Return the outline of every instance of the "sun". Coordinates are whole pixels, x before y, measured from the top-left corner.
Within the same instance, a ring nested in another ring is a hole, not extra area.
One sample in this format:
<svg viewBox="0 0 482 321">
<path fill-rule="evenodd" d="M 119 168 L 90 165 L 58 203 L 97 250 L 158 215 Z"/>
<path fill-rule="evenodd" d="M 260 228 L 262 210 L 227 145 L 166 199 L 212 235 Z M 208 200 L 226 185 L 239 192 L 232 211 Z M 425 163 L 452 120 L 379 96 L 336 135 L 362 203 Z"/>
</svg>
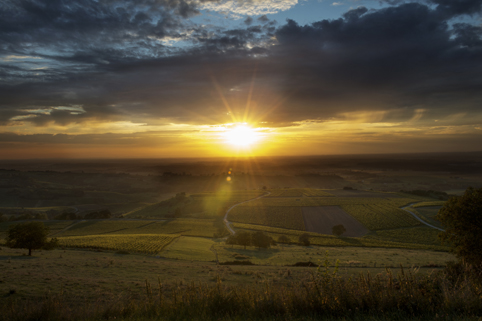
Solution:
<svg viewBox="0 0 482 321">
<path fill-rule="evenodd" d="M 238 147 L 248 147 L 252 145 L 259 140 L 259 133 L 254 129 L 245 124 L 240 124 L 226 130 L 224 134 L 226 141 L 231 145 Z"/>
</svg>

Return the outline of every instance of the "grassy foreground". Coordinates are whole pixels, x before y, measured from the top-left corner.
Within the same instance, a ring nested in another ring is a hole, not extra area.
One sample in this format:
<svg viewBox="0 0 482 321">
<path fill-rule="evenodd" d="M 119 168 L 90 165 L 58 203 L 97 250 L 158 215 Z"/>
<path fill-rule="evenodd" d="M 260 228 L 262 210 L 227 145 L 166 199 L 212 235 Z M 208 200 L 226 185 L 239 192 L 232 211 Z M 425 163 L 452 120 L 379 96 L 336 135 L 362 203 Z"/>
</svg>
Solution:
<svg viewBox="0 0 482 321">
<path fill-rule="evenodd" d="M 160 281 L 152 284 L 146 280 L 143 292 L 133 296 L 120 296 L 113 294 L 91 301 L 85 300 L 81 297 L 67 296 L 63 292 L 53 295 L 48 294 L 41 300 L 31 301 L 5 298 L 0 301 L 0 321 L 33 320 L 104 320 L 108 319 L 133 320 L 406 320 L 478 320 L 482 313 L 482 286 L 476 277 L 456 277 L 442 273 L 418 275 L 412 270 L 401 269 L 396 275 L 389 269 L 377 275 L 363 274 L 348 279 L 339 277 L 336 268 L 330 268 L 327 264 L 312 271 L 309 279 L 301 281 L 294 280 L 288 284 L 280 285 L 256 279 L 256 283 L 248 286 L 235 287 L 224 285 L 219 275 L 214 284 L 176 282 L 165 284 Z"/>
</svg>

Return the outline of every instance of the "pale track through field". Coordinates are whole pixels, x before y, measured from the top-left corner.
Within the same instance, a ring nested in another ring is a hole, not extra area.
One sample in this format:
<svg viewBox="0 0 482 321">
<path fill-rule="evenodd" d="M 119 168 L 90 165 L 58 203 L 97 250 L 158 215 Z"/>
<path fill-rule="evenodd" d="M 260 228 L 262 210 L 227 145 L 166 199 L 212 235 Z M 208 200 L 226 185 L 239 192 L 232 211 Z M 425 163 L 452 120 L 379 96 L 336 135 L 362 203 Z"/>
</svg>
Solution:
<svg viewBox="0 0 482 321">
<path fill-rule="evenodd" d="M 74 226 L 87 221 L 88 220 L 80 220 L 76 222 L 74 222 L 63 229 L 51 235 L 50 236 L 50 237 L 54 236 L 58 234 L 60 234 L 68 230 Z"/>
<path fill-rule="evenodd" d="M 430 227 L 444 232 L 445 230 L 430 224 L 426 222 L 420 218 L 414 213 L 406 209 L 413 205 L 420 202 L 414 202 L 416 203 L 411 203 L 403 207 L 400 208 L 403 210 L 404 210 L 409 213 L 415 218 L 422 223 Z"/>
<path fill-rule="evenodd" d="M 265 197 L 271 194 L 270 192 L 266 192 L 268 193 L 259 196 L 255 198 L 251 199 L 238 203 L 237 203 L 232 206 L 227 210 L 223 220 L 229 232 L 234 235 L 235 233 L 235 232 L 230 225 L 231 224 L 228 220 L 227 218 L 230 211 L 235 207 L 241 204 L 248 202 Z"/>
</svg>

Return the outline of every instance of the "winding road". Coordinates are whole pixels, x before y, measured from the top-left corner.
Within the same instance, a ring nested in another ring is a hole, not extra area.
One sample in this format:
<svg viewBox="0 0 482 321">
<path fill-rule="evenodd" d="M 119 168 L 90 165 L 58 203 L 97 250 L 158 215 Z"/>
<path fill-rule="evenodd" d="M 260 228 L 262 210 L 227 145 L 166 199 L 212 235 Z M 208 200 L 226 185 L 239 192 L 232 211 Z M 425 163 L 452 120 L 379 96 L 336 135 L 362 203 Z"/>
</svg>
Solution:
<svg viewBox="0 0 482 321">
<path fill-rule="evenodd" d="M 235 207 L 241 204 L 248 202 L 265 197 L 271 194 L 272 193 L 268 192 L 255 198 L 251 199 L 238 203 L 235 204 L 229 208 L 226 212 L 223 220 L 229 232 L 234 235 L 236 233 L 235 232 L 231 226 L 230 223 L 227 218 L 230 211 Z M 411 203 L 403 207 L 400 209 L 404 210 L 409 213 L 416 219 L 425 225 L 438 230 L 441 231 L 445 231 L 444 229 L 437 227 L 426 222 L 419 217 L 414 213 L 407 209 L 411 206 L 419 202 L 414 202 L 416 203 Z"/>
<path fill-rule="evenodd" d="M 235 207 L 241 204 L 248 202 L 265 197 L 271 194 L 272 193 L 268 192 L 255 198 L 251 199 L 238 203 L 237 203 L 232 206 L 227 210 L 223 220 L 226 226 L 230 233 L 234 235 L 235 233 L 235 232 L 230 225 L 230 223 L 227 218 L 230 211 Z"/>
<path fill-rule="evenodd" d="M 404 207 L 401 207 L 401 209 L 402 209 L 409 213 L 415 218 L 422 223 L 432 228 L 436 229 L 440 231 L 445 231 L 445 230 L 430 224 L 426 222 L 420 218 L 415 214 L 407 209 L 408 208 L 414 204 L 419 203 L 417 202 L 413 203 L 411 203 Z"/>
</svg>

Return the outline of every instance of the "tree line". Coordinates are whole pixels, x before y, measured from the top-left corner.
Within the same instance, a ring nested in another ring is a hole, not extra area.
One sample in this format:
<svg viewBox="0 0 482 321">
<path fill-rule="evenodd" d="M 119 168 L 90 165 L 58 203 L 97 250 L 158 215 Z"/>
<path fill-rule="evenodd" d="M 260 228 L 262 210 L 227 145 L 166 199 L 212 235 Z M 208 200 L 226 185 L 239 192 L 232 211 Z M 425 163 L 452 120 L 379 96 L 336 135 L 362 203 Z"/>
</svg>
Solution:
<svg viewBox="0 0 482 321">
<path fill-rule="evenodd" d="M 239 231 L 233 235 L 229 235 L 226 240 L 226 244 L 231 245 L 239 245 L 244 246 L 244 250 L 248 246 L 253 246 L 259 249 L 263 248 L 265 249 L 278 244 L 276 243 L 292 243 L 292 240 L 288 236 L 284 235 L 279 236 L 277 242 L 270 236 L 261 231 L 250 232 L 246 231 Z M 310 246 L 310 237 L 308 233 L 304 233 L 298 236 L 298 244 L 305 246 Z"/>
</svg>

